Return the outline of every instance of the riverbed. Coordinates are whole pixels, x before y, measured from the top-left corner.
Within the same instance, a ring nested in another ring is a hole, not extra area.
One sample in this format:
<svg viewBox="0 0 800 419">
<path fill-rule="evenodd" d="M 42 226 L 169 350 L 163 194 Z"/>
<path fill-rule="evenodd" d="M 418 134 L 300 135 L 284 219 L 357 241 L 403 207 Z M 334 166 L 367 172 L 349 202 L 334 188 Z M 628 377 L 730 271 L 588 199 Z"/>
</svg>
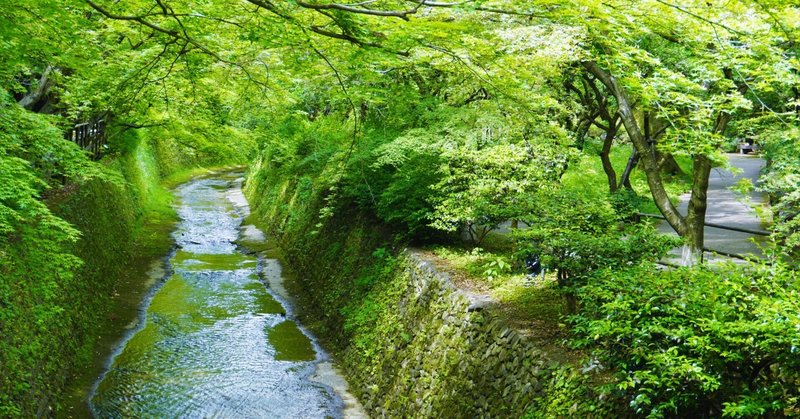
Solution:
<svg viewBox="0 0 800 419">
<path fill-rule="evenodd" d="M 346 383 L 312 335 L 295 320 L 289 298 L 282 289 L 280 263 L 263 252 L 266 239 L 259 229 L 243 222 L 250 212 L 241 190 L 242 176 L 236 172 L 194 179 L 176 189 L 177 210 L 181 220 L 173 234 L 176 248 L 170 255 L 160 282 L 143 301 L 138 318 L 108 360 L 106 370 L 94 385 L 90 398 L 90 410 L 95 417 L 267 417 L 274 418 L 347 417 L 362 416 L 361 409 L 346 389 Z"/>
</svg>

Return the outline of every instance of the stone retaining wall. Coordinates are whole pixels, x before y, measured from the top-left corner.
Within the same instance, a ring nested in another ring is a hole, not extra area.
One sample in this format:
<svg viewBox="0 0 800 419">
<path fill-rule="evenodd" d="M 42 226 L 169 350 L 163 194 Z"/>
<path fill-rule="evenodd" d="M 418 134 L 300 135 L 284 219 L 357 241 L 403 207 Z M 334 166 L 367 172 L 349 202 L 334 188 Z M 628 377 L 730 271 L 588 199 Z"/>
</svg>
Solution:
<svg viewBox="0 0 800 419">
<path fill-rule="evenodd" d="M 496 417 L 522 416 L 540 394 L 550 374 L 544 355 L 516 331 L 506 326 L 463 292 L 455 288 L 446 276 L 438 272 L 417 253 L 406 251 L 400 263 L 399 278 L 405 285 L 396 302 L 397 318 L 406 331 L 396 336 L 385 336 L 382 348 L 376 355 L 378 368 L 372 371 L 348 371 L 357 374 L 349 380 L 366 409 L 376 416 L 397 417 Z M 349 363 L 364 364 L 351 358 Z"/>
</svg>

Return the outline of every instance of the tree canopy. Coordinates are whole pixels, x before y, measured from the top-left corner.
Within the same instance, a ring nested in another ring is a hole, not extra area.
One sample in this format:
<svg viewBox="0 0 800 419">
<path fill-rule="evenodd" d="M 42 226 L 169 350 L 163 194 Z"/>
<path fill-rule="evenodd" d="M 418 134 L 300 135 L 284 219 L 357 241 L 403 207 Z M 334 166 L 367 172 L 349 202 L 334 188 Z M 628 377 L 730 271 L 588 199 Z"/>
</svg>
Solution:
<svg viewBox="0 0 800 419">
<path fill-rule="evenodd" d="M 103 115 L 119 131 L 155 129 L 163 143 L 178 144 L 190 154 L 252 158 L 254 168 L 290 179 L 275 200 L 313 202 L 309 209 L 286 215 L 278 224 L 284 231 L 311 218 L 318 228 L 335 215 L 357 213 L 391 226 L 399 241 L 426 242 L 466 232 L 477 245 L 488 231 L 511 219 L 533 227 L 513 235 L 520 254 L 537 251 L 559 272 L 559 283 L 570 298 L 583 298 L 590 314 L 574 322 L 588 337 L 583 346 L 617 333 L 627 339 L 641 339 L 627 312 L 611 312 L 614 304 L 634 305 L 607 293 L 635 295 L 635 276 L 659 288 L 664 281 L 684 284 L 694 294 L 684 271 L 664 276 L 640 266 L 657 260 L 674 242 L 657 236 L 651 227 L 635 221 L 644 201 L 652 204 L 681 237 L 684 266 L 702 263 L 709 177 L 712 169 L 727 166 L 725 154 L 747 139 L 759 144 L 768 162 L 761 188 L 770 194 L 777 266 L 795 265 L 800 246 L 800 126 L 800 4 L 778 0 L 576 0 L 463 0 L 281 1 L 72 0 L 0 2 L 0 273 L 10 274 L 13 249 L 47 247 L 60 267 L 56 274 L 41 274 L 49 283 L 70 275 L 79 262 L 62 247 L 78 239 L 78 231 L 53 214 L 42 201 L 50 192 L 97 176 L 115 182 L 76 145 L 60 138 L 69 126 Z M 796 375 L 770 376 L 772 365 L 792 363 L 788 358 L 750 348 L 764 359 L 748 363 L 698 344 L 672 359 L 639 356 L 637 369 L 623 374 L 638 413 L 655 417 L 688 404 L 695 392 L 670 399 L 667 380 L 691 374 L 693 390 L 710 392 L 726 382 L 747 389 L 718 395 L 704 414 L 796 411 Z M 749 317 L 725 316 L 735 328 L 747 328 L 775 314 L 770 304 L 796 294 L 773 292 L 782 280 L 796 288 L 790 267 L 777 280 L 758 268 L 758 283 L 769 289 Z M 569 189 L 564 176 L 590 159 L 599 159 L 606 180 L 601 188 Z M 742 362 L 756 375 L 753 379 L 682 371 L 698 359 L 709 363 Z M 727 334 L 676 328 L 671 334 L 723 343 L 725 352 L 739 342 Z M 704 316 L 739 296 L 723 295 L 688 308 Z M 671 187 L 680 177 L 691 196 L 686 213 L 678 210 Z M 108 154 L 118 157 L 130 152 L 125 134 L 111 137 Z M 642 375 L 657 363 L 678 360 L 660 380 Z M 598 353 L 624 370 L 607 339 Z M 625 322 L 630 328 L 610 330 L 602 315 Z M 768 396 L 749 390 L 774 378 Z M 696 278 L 706 286 L 717 276 L 704 270 Z M 795 399 L 768 407 L 783 390 Z M 736 276 L 725 286 L 746 287 L 744 277 Z M 781 345 L 790 345 L 793 334 L 774 338 Z M 646 341 L 659 349 L 667 339 Z M 624 272 L 616 278 L 606 267 Z"/>
</svg>

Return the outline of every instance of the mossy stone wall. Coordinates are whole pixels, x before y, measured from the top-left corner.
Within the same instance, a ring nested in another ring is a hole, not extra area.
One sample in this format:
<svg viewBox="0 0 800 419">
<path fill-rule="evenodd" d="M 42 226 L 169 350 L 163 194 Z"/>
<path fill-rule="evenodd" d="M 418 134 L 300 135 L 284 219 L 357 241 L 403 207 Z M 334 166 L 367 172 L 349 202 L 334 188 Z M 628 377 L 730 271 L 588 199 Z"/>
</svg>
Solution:
<svg viewBox="0 0 800 419">
<path fill-rule="evenodd" d="M 478 309 L 464 293 L 454 287 L 446 276 L 439 273 L 416 253 L 407 251 L 402 255 L 394 281 L 398 283 L 398 289 L 391 294 L 397 299 L 387 307 L 396 313 L 380 313 L 379 317 L 390 315 L 402 325 L 402 333 L 386 333 L 379 344 L 380 350 L 371 355 L 372 359 L 362 359 L 352 348 L 345 358 L 351 385 L 367 410 L 379 416 L 400 417 L 518 417 L 524 414 L 543 390 L 542 384 L 549 379 L 550 372 L 542 353 L 519 334 L 489 312 Z"/>
</svg>

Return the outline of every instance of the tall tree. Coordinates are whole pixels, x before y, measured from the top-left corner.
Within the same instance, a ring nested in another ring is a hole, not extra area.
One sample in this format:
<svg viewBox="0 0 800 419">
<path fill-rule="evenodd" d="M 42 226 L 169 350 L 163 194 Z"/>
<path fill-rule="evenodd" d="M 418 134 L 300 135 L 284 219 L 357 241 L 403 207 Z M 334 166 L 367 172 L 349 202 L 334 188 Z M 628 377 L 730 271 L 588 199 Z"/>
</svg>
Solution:
<svg viewBox="0 0 800 419">
<path fill-rule="evenodd" d="M 581 63 L 587 74 L 598 79 L 615 99 L 622 124 L 635 149 L 655 203 L 667 221 L 686 241 L 681 262 L 690 265 L 701 261 L 709 175 L 712 167 L 724 163 L 720 153 L 728 124 L 737 113 L 743 116 L 752 103 L 744 97 L 753 80 L 745 77 L 764 77 L 747 57 L 757 56 L 773 62 L 779 60 L 759 38 L 748 36 L 756 27 L 765 23 L 765 16 L 756 14 L 752 20 L 743 21 L 732 18 L 731 12 L 753 15 L 756 11 L 744 3 L 728 4 L 723 8 L 711 3 L 700 4 L 691 8 L 660 1 L 634 5 L 601 5 L 593 11 L 606 19 L 624 19 L 623 29 L 613 34 L 595 28 L 594 47 Z M 691 196 L 686 214 L 681 214 L 670 200 L 664 185 L 659 152 L 683 154 L 691 157 L 693 164 Z M 654 120 L 663 125 L 665 135 L 657 143 L 652 125 Z M 641 108 L 643 115 L 637 113 L 636 108 Z"/>
</svg>

